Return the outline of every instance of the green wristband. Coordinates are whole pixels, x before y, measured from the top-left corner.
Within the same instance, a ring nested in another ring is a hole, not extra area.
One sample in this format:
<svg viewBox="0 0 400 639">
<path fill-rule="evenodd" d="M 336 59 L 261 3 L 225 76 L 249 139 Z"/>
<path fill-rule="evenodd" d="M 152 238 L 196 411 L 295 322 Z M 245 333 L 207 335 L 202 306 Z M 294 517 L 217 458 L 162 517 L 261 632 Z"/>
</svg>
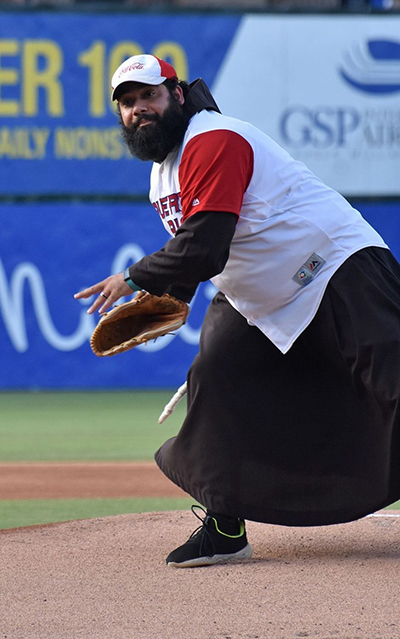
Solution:
<svg viewBox="0 0 400 639">
<path fill-rule="evenodd" d="M 133 291 L 138 291 L 142 290 L 142 287 L 139 286 L 134 283 L 130 277 L 129 268 L 130 267 L 126 268 L 123 274 L 124 280 Z"/>
</svg>

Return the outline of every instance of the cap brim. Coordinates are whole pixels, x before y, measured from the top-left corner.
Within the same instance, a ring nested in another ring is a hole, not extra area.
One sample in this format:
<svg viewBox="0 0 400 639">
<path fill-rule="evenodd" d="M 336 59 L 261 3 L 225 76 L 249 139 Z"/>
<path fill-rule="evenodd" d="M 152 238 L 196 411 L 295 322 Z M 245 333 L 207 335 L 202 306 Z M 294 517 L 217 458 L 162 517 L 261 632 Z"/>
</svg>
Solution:
<svg viewBox="0 0 400 639">
<path fill-rule="evenodd" d="M 141 77 L 139 81 L 139 79 L 129 79 L 125 80 L 117 85 L 113 90 L 111 96 L 113 101 L 119 98 L 124 92 L 124 86 L 130 84 L 135 83 L 154 86 L 162 84 L 167 78 L 158 76 L 148 76 L 146 77 Z M 125 90 L 127 90 L 127 87 L 125 87 Z"/>
</svg>

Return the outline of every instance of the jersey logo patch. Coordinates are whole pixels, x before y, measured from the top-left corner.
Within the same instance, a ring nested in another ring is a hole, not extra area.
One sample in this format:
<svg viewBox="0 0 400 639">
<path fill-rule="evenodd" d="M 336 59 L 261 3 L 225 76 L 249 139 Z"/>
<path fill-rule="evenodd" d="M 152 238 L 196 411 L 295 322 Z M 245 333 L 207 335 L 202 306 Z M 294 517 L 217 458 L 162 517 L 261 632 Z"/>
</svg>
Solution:
<svg viewBox="0 0 400 639">
<path fill-rule="evenodd" d="M 195 198 L 192 203 L 192 207 L 197 206 L 201 203 L 200 202 L 198 198 Z"/>
<path fill-rule="evenodd" d="M 308 259 L 300 268 L 292 278 L 293 281 L 301 286 L 305 286 L 311 282 L 316 276 L 322 268 L 326 261 L 316 253 L 312 253 Z"/>
</svg>

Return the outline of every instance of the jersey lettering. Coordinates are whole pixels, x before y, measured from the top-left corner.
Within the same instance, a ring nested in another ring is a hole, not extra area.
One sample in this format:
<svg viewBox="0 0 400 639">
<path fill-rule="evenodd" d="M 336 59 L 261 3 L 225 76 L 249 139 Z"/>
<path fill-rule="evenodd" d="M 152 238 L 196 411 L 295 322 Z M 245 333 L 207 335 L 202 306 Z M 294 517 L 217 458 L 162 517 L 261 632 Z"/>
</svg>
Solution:
<svg viewBox="0 0 400 639">
<path fill-rule="evenodd" d="M 153 207 L 154 207 L 160 216 L 162 220 L 171 216 L 175 216 L 181 213 L 180 193 L 173 193 L 166 196 L 160 198 L 158 201 L 152 202 Z"/>
<path fill-rule="evenodd" d="M 158 200 L 151 203 L 159 215 L 165 227 L 170 234 L 175 235 L 181 223 L 181 207 L 180 192 L 178 193 L 173 193 L 162 197 Z"/>
<path fill-rule="evenodd" d="M 180 223 L 179 219 L 178 218 L 174 218 L 172 219 L 168 219 L 167 222 L 170 230 L 173 235 L 175 235 L 179 227 Z"/>
</svg>

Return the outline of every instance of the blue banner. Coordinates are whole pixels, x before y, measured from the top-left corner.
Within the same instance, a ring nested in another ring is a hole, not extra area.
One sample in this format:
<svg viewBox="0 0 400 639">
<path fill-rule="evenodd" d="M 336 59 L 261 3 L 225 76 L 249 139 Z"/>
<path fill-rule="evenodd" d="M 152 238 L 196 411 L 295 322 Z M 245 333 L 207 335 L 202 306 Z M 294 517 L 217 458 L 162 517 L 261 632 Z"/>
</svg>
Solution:
<svg viewBox="0 0 400 639">
<path fill-rule="evenodd" d="M 206 309 L 216 290 L 209 282 L 200 286 L 191 305 L 191 311 L 187 324 L 173 335 L 165 336 L 152 343 L 111 358 L 98 358 L 90 351 L 89 338 L 100 315 L 87 315 L 88 301 L 81 302 L 72 298 L 75 292 L 105 278 L 111 273 L 119 272 L 145 255 L 163 246 L 168 237 L 150 205 L 47 205 L 2 205 L 1 211 L 3 223 L 0 259 L 0 342 L 1 346 L 0 389 L 36 388 L 145 388 L 178 386 L 185 380 L 188 369 L 198 349 L 199 332 Z"/>
<path fill-rule="evenodd" d="M 137 53 L 152 53 L 169 61 L 176 68 L 179 78 L 191 81 L 200 76 L 211 85 L 240 22 L 240 17 L 194 14 L 80 14 L 40 12 L 18 13 L 0 13 L 0 194 L 137 194 L 147 192 L 150 164 L 140 162 L 130 157 L 120 137 L 115 108 L 110 98 L 110 81 L 112 74 L 123 60 Z"/>
<path fill-rule="evenodd" d="M 363 216 L 381 235 L 389 246 L 396 258 L 400 261 L 400 201 L 364 201 L 352 200 L 351 203 L 356 209 L 360 211 Z"/>
<path fill-rule="evenodd" d="M 209 282 L 201 285 L 192 303 L 188 322 L 176 334 L 163 337 L 153 343 L 110 358 L 97 358 L 90 350 L 89 339 L 99 317 L 86 315 L 88 304 L 74 300 L 74 293 L 106 277 L 111 273 L 122 271 L 125 267 L 164 245 L 168 237 L 151 205 L 49 204 L 5 205 L 1 206 L 2 226 L 0 257 L 0 342 L 1 348 L 0 389 L 175 388 L 182 383 L 197 352 L 200 329 L 206 310 L 215 290 Z M 396 256 L 400 260 L 400 203 L 370 203 L 352 202 L 384 237 Z"/>
</svg>

